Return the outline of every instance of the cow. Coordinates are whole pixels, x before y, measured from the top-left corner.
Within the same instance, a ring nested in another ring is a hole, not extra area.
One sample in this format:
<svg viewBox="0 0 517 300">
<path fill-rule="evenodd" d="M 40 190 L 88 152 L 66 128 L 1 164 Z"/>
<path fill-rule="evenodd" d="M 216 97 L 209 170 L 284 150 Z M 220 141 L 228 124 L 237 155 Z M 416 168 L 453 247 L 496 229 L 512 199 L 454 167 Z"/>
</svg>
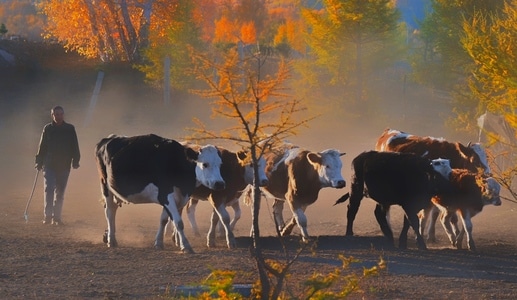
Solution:
<svg viewBox="0 0 517 300">
<path fill-rule="evenodd" d="M 499 195 L 501 187 L 497 181 L 491 177 L 487 178 L 476 173 L 472 173 L 467 170 L 461 169 L 453 169 L 449 179 L 453 189 L 446 193 L 441 193 L 433 197 L 431 201 L 441 212 L 441 221 L 452 245 L 458 249 L 462 249 L 462 243 L 463 237 L 466 231 L 468 249 L 472 251 L 476 250 L 472 234 L 473 228 L 471 218 L 480 213 L 485 205 L 490 205 L 501 206 L 501 200 Z M 458 231 L 458 229 L 453 227 L 451 223 L 451 218 L 456 217 L 456 212 L 462 222 L 462 229 Z"/>
<path fill-rule="evenodd" d="M 254 168 L 249 157 L 249 152 L 242 151 L 234 152 L 228 150 L 221 147 L 217 147 L 220 153 L 222 161 L 221 170 L 221 174 L 226 184 L 226 188 L 223 190 L 210 189 L 205 186 L 199 186 L 195 188 L 191 196 L 190 203 L 200 200 L 205 200 L 209 201 L 213 208 L 211 219 L 211 225 L 207 237 L 207 247 L 215 247 L 215 241 L 216 227 L 220 219 L 224 229 L 228 248 L 233 248 L 237 245 L 233 233 L 233 228 L 230 223 L 230 216 L 226 209 L 226 206 L 240 196 L 240 192 L 246 188 L 248 184 L 253 184 L 254 180 Z M 163 241 L 164 231 L 170 217 L 162 211 L 160 226 L 155 243 L 156 248 L 163 248 Z M 262 157 L 258 162 L 258 184 L 263 187 L 269 183 L 264 171 L 265 162 Z M 192 225 L 193 225 L 194 232 L 198 231 L 194 216 L 195 208 L 187 212 Z M 176 230 L 172 235 L 176 238 Z M 185 145 L 189 148 L 193 145 Z"/>
<path fill-rule="evenodd" d="M 342 165 L 340 157 L 346 154 L 334 149 L 329 149 L 319 152 L 310 151 L 288 143 L 285 143 L 263 154 L 266 160 L 266 174 L 269 180 L 269 184 L 260 190 L 269 198 L 275 198 L 273 206 L 275 221 L 282 236 L 289 235 L 296 224 L 297 224 L 301 232 L 303 241 L 309 241 L 309 236 L 307 229 L 307 219 L 305 213 L 306 208 L 317 200 L 319 192 L 322 188 L 330 187 L 340 189 L 345 187 L 346 183 L 341 173 Z M 286 226 L 282 215 L 284 202 L 286 201 L 294 215 Z M 249 196 L 249 192 L 244 194 Z"/>
<path fill-rule="evenodd" d="M 379 151 L 402 152 L 414 153 L 415 155 L 425 156 L 430 159 L 444 158 L 450 160 L 451 168 L 466 169 L 472 172 L 484 174 L 489 177 L 491 172 L 487 160 L 487 156 L 485 151 L 480 143 L 469 143 L 465 146 L 458 142 L 449 142 L 442 138 L 426 137 L 420 137 L 396 130 L 387 128 L 378 139 L 375 146 L 375 150 Z M 432 204 L 422 212 L 421 225 L 422 235 L 425 230 L 426 225 L 429 219 L 429 224 L 427 228 L 427 241 L 432 242 L 436 242 L 435 231 L 435 225 L 438 214 L 438 209 Z"/>
<path fill-rule="evenodd" d="M 111 135 L 97 143 L 95 150 L 96 159 L 99 172 L 108 228 L 105 234 L 105 241 L 109 247 L 116 247 L 117 243 L 115 235 L 115 217 L 117 209 L 123 203 L 153 203 L 160 204 L 174 222 L 179 234 L 180 248 L 183 252 L 194 252 L 191 247 L 183 232 L 183 223 L 181 219 L 180 212 L 197 186 L 202 185 L 215 190 L 221 190 L 225 188 L 225 183 L 220 172 L 222 162 L 216 147 L 209 144 L 200 148 L 198 152 L 185 147 L 174 140 L 164 138 L 153 134 L 129 137 Z"/>
<path fill-rule="evenodd" d="M 425 242 L 420 234 L 418 212 L 429 205 L 432 197 L 439 190 L 447 188 L 447 179 L 451 171 L 449 160 L 441 159 L 431 160 L 409 153 L 368 151 L 360 154 L 352 160 L 351 191 L 336 201 L 336 204 L 346 201 L 350 197 L 348 207 L 346 236 L 353 236 L 353 224 L 362 199 L 366 196 L 376 201 L 375 216 L 384 235 L 390 244 L 394 245 L 393 233 L 387 221 L 386 215 L 388 208 L 392 205 L 400 205 L 405 213 L 404 224 L 409 225 L 414 229 L 417 235 L 417 242 L 419 249 L 426 249 Z M 399 248 L 407 248 L 407 230 L 401 232 L 399 240 Z"/>
</svg>

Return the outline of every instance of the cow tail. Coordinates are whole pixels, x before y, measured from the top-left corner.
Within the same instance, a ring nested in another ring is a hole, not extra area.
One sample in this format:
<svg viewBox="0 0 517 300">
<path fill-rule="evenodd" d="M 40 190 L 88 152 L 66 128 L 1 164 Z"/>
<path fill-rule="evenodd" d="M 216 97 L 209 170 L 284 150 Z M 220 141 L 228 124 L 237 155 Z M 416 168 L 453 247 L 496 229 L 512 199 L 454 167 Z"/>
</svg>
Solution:
<svg viewBox="0 0 517 300">
<path fill-rule="evenodd" d="M 351 179 L 351 192 L 350 201 L 359 201 L 363 198 L 364 194 L 364 165 L 365 155 L 362 155 L 355 158 L 352 164 L 353 167 Z"/>
</svg>

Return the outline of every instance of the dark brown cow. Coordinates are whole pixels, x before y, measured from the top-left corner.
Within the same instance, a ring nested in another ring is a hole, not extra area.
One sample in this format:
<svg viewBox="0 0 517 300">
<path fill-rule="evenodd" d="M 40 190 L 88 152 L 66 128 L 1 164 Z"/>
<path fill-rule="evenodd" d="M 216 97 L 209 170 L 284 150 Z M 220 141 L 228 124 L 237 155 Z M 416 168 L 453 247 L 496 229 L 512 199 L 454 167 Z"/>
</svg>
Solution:
<svg viewBox="0 0 517 300">
<path fill-rule="evenodd" d="M 488 176 L 490 175 L 490 169 L 487 160 L 487 155 L 480 143 L 470 143 L 466 146 L 458 142 L 449 142 L 442 138 L 426 137 L 420 137 L 396 130 L 392 129 L 385 129 L 377 141 L 374 149 L 378 151 L 399 152 L 412 153 L 432 159 L 442 158 L 449 159 L 451 168 L 461 169 L 465 169 L 475 173 L 483 173 Z M 420 227 L 423 235 L 428 219 L 429 221 L 427 236 L 427 240 L 431 242 L 435 242 L 435 223 L 438 216 L 438 209 L 433 205 L 431 205 L 423 211 Z"/>
<path fill-rule="evenodd" d="M 362 199 L 365 195 L 377 202 L 375 216 L 383 233 L 390 244 L 394 243 L 393 233 L 387 221 L 386 214 L 391 205 L 400 205 L 405 213 L 404 228 L 401 232 L 399 240 L 399 248 L 407 248 L 407 232 L 410 226 L 415 230 L 419 249 L 426 249 L 425 242 L 420 234 L 418 212 L 429 205 L 432 196 L 437 194 L 440 189 L 449 185 L 447 178 L 451 171 L 448 160 L 441 159 L 429 160 L 410 153 L 399 153 L 370 151 L 359 154 L 352 162 L 351 191 L 340 198 L 336 203 L 344 202 L 350 197 L 348 207 L 346 236 L 353 236 L 353 224 Z"/>
<path fill-rule="evenodd" d="M 282 235 L 289 235 L 296 224 L 298 224 L 304 241 L 308 240 L 309 236 L 307 230 L 307 219 L 305 213 L 306 208 L 317 200 L 319 192 L 322 188 L 330 187 L 339 189 L 345 187 L 346 183 L 341 173 L 342 165 L 340 157 L 345 154 L 334 149 L 330 149 L 319 152 L 314 152 L 300 148 L 291 144 L 285 144 L 265 154 L 266 164 L 266 174 L 269 180 L 268 186 L 262 189 L 267 197 L 273 197 L 275 200 L 273 204 L 275 220 L 280 230 Z M 293 214 L 293 216 L 288 224 L 284 226 L 283 213 L 284 202 L 287 202 Z"/>
<path fill-rule="evenodd" d="M 458 169 L 453 169 L 449 179 L 454 190 L 444 194 L 438 194 L 432 198 L 432 202 L 439 208 L 442 213 L 441 220 L 443 226 L 450 240 L 451 244 L 459 249 L 462 249 L 462 242 L 465 231 L 467 235 L 467 244 L 469 250 L 475 251 L 475 246 L 472 234 L 473 228 L 471 218 L 480 213 L 485 205 L 490 205 L 501 206 L 501 200 L 499 195 L 500 191 L 500 186 L 495 179 L 491 177 L 485 178 L 475 173 L 470 173 L 466 170 Z M 456 212 L 459 216 L 463 225 L 461 230 L 453 229 L 451 222 L 451 217 L 456 217 Z"/>
</svg>

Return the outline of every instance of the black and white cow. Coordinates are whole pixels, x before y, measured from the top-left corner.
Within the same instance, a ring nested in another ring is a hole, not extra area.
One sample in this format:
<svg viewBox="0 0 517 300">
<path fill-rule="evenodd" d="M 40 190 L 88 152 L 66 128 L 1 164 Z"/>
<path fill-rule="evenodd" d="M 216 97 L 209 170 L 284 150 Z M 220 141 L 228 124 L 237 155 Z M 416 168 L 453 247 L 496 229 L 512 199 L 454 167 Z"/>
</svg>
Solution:
<svg viewBox="0 0 517 300">
<path fill-rule="evenodd" d="M 307 219 L 305 213 L 306 208 L 317 200 L 319 192 L 322 188 L 330 187 L 339 189 L 345 187 L 346 183 L 341 173 L 342 165 L 340 157 L 345 154 L 334 149 L 330 149 L 319 152 L 314 152 L 297 147 L 287 143 L 265 154 L 266 164 L 266 174 L 269 180 L 269 184 L 262 190 L 267 197 L 271 197 L 275 199 L 273 207 L 275 220 L 279 228 L 281 235 L 289 235 L 296 224 L 299 226 L 304 242 L 309 239 L 309 235 L 307 231 Z M 287 202 L 293 214 L 293 216 L 287 225 L 284 225 L 283 214 L 282 215 L 284 202 Z"/>
<path fill-rule="evenodd" d="M 200 200 L 207 201 L 212 205 L 213 211 L 211 217 L 211 225 L 207 237 L 207 247 L 215 247 L 215 237 L 217 225 L 220 219 L 224 230 L 228 248 L 233 248 L 236 246 L 232 228 L 230 222 L 230 216 L 226 209 L 227 204 L 239 197 L 241 191 L 254 182 L 254 169 L 247 152 L 242 151 L 234 152 L 228 150 L 221 147 L 217 147 L 222 158 L 221 173 L 227 187 L 223 190 L 217 190 L 201 186 L 196 187 L 191 196 L 190 202 Z M 164 230 L 168 220 L 168 215 L 162 212 L 160 229 L 155 244 L 158 248 L 163 247 L 163 242 Z M 265 162 L 263 158 L 259 160 L 258 173 L 259 186 L 264 186 L 268 184 L 268 180 L 264 172 Z M 194 209 L 191 208 L 189 212 L 189 219 L 195 231 L 197 230 L 197 223 L 195 222 Z M 193 145 L 185 145 L 189 148 Z"/>
<path fill-rule="evenodd" d="M 447 160 L 440 159 L 432 161 L 409 153 L 384 152 L 370 151 L 359 154 L 352 162 L 351 191 L 339 199 L 336 203 L 345 202 L 350 196 L 350 201 L 348 205 L 346 236 L 353 236 L 353 224 L 362 199 L 366 196 L 376 201 L 375 216 L 385 236 L 390 244 L 394 243 L 393 234 L 386 217 L 388 208 L 392 205 L 400 205 L 405 213 L 404 223 L 411 226 L 417 234 L 417 241 L 419 249 L 426 249 L 426 245 L 419 231 L 419 223 L 418 212 L 429 205 L 432 196 L 440 190 L 447 187 L 447 179 L 452 171 Z M 401 232 L 399 240 L 399 248 L 407 248 L 407 229 Z"/>
<path fill-rule="evenodd" d="M 431 159 L 444 158 L 450 160 L 451 168 L 462 169 L 466 169 L 471 172 L 483 174 L 489 177 L 491 172 L 488 162 L 486 152 L 480 143 L 468 143 L 466 146 L 458 142 L 450 142 L 442 138 L 426 137 L 417 136 L 396 130 L 387 128 L 378 139 L 375 146 L 375 150 L 379 151 L 400 152 L 413 153 Z M 421 232 L 423 235 L 428 221 L 427 232 L 427 240 L 431 242 L 435 242 L 435 225 L 438 215 L 438 208 L 432 204 L 427 208 L 425 208 L 421 215 Z"/>
<path fill-rule="evenodd" d="M 453 188 L 446 193 L 440 193 L 432 198 L 432 202 L 441 210 L 441 221 L 452 245 L 461 250 L 463 237 L 466 231 L 468 249 L 474 251 L 476 250 L 472 232 L 473 227 L 471 219 L 481 211 L 485 205 L 490 205 L 501 206 L 501 200 L 499 195 L 501 187 L 499 183 L 492 177 L 485 178 L 485 177 L 475 173 L 471 173 L 463 169 L 453 169 L 449 179 Z M 458 215 L 462 222 L 461 230 L 458 231 L 457 226 L 452 227 L 451 219 L 456 217 Z"/>
<path fill-rule="evenodd" d="M 225 189 L 225 183 L 220 173 L 221 161 L 218 150 L 214 146 L 210 145 L 200 148 L 198 152 L 184 146 L 175 141 L 151 134 L 139 136 L 127 137 L 112 135 L 101 140 L 95 147 L 95 152 L 101 183 L 101 189 L 105 204 L 105 212 L 108 225 L 105 240 L 110 248 L 118 245 L 115 236 L 115 217 L 117 209 L 123 203 L 154 203 L 162 205 L 164 209 L 174 222 L 175 226 L 178 230 L 181 251 L 192 252 L 192 248 L 185 237 L 180 212 L 194 190 L 195 186 L 203 185 L 215 190 Z"/>
</svg>

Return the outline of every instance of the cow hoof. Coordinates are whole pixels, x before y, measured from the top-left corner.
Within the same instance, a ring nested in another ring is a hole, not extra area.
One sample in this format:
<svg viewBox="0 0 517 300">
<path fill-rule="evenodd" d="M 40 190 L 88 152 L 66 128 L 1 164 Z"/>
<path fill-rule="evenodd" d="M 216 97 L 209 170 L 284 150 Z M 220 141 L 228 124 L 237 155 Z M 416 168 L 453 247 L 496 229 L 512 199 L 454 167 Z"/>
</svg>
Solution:
<svg viewBox="0 0 517 300">
<path fill-rule="evenodd" d="M 191 247 L 187 247 L 181 250 L 183 252 L 181 253 L 188 254 L 194 254 L 194 252 L 192 248 Z"/>
<path fill-rule="evenodd" d="M 236 246 L 236 241 L 234 240 L 230 240 L 232 241 L 228 242 L 228 244 L 227 244 L 229 249 L 235 249 L 237 245 Z"/>
<path fill-rule="evenodd" d="M 214 248 L 216 247 L 216 243 L 212 240 L 211 240 L 207 242 L 207 247 L 210 248 Z"/>
<path fill-rule="evenodd" d="M 107 245 L 109 248 L 113 248 L 118 247 L 118 243 L 115 241 L 111 241 L 107 243 Z"/>
<path fill-rule="evenodd" d="M 164 250 L 164 246 L 163 244 L 155 243 L 154 248 L 157 250 Z"/>
</svg>

